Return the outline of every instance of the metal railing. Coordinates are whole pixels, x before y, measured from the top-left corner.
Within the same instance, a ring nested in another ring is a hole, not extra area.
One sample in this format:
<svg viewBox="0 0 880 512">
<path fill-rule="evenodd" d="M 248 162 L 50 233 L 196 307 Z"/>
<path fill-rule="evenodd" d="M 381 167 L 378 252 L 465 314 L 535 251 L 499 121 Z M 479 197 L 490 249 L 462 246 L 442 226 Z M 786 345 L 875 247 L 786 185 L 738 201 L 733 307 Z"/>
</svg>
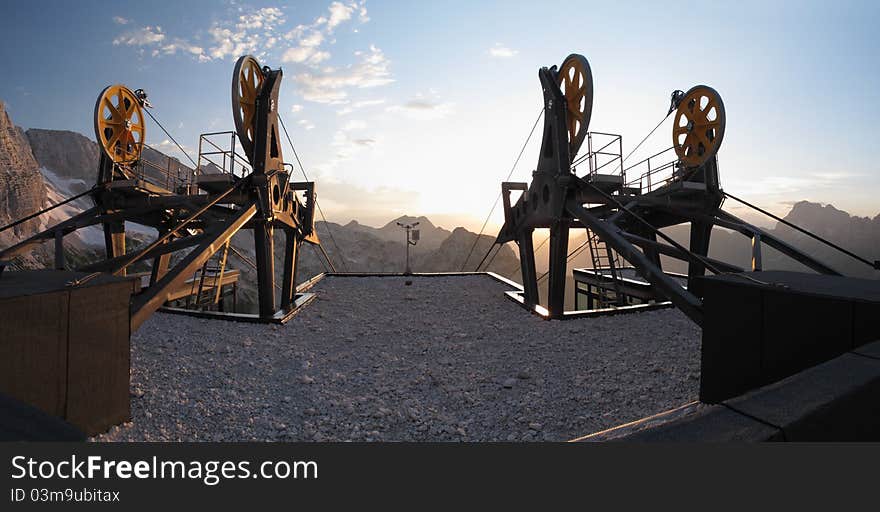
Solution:
<svg viewBox="0 0 880 512">
<path fill-rule="evenodd" d="M 640 189 L 642 193 L 646 193 L 668 184 L 679 178 L 676 172 L 678 168 L 678 158 L 674 151 L 674 147 L 669 147 L 642 160 L 626 168 L 625 172 L 632 174 L 638 174 L 638 178 L 626 183 L 626 186 L 635 188 L 636 186 Z"/>
<path fill-rule="evenodd" d="M 587 174 L 581 177 L 593 177 L 603 170 L 613 175 L 619 170 L 625 181 L 625 172 L 622 168 L 622 136 L 603 132 L 587 132 L 586 141 L 587 153 L 575 159 L 572 165 L 573 173 L 576 167 L 586 163 L 588 168 Z"/>
<path fill-rule="evenodd" d="M 194 170 L 183 164 L 177 159 L 166 155 L 144 143 L 144 148 L 151 150 L 165 159 L 164 164 L 145 158 L 143 154 L 134 170 L 138 178 L 152 184 L 163 188 L 170 191 L 174 191 L 193 182 Z"/>
<path fill-rule="evenodd" d="M 253 171 L 247 159 L 236 153 L 237 134 L 232 131 L 224 131 L 201 134 L 199 140 L 199 149 L 197 174 L 206 174 L 205 169 L 212 169 L 213 173 L 220 173 L 231 174 L 238 177 L 245 177 Z"/>
</svg>

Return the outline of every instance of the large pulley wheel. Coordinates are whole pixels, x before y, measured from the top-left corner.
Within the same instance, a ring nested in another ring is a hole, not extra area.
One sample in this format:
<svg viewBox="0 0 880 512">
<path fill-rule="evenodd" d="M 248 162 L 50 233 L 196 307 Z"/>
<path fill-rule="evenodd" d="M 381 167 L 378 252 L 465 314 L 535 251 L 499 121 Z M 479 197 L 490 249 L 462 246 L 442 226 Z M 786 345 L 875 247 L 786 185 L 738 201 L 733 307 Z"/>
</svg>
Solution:
<svg viewBox="0 0 880 512">
<path fill-rule="evenodd" d="M 588 131 L 591 115 L 593 99 L 593 81 L 590 67 L 586 58 L 578 54 L 572 54 L 565 59 L 558 72 L 559 85 L 566 99 L 567 115 L 567 125 L 570 159 L 574 159 Z"/>
<path fill-rule="evenodd" d="M 248 55 L 240 57 L 235 66 L 232 84 L 232 101 L 233 115 L 236 131 L 245 153 L 250 157 L 253 153 L 255 129 L 256 100 L 264 80 L 264 75 L 261 67 L 254 57 Z"/>
<path fill-rule="evenodd" d="M 143 148 L 145 127 L 141 102 L 135 93 L 123 85 L 111 85 L 104 89 L 99 96 L 95 108 L 94 124 L 96 139 L 106 154 L 115 164 L 129 164 L 139 160 Z"/>
<path fill-rule="evenodd" d="M 676 154 L 682 163 L 687 167 L 698 167 L 704 164 L 716 154 L 721 144 L 724 134 L 726 121 L 724 105 L 720 96 L 713 88 L 703 85 L 699 85 L 690 89 L 679 102 L 674 120 L 673 131 L 673 143 Z"/>
</svg>

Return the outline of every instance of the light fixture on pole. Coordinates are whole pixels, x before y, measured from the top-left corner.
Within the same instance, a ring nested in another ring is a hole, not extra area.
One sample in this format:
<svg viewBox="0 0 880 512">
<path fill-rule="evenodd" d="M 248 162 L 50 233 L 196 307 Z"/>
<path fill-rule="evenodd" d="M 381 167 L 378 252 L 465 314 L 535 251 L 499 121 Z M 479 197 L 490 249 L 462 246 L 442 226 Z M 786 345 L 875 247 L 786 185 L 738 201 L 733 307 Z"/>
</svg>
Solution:
<svg viewBox="0 0 880 512">
<path fill-rule="evenodd" d="M 419 230 L 414 228 L 419 225 L 419 222 L 415 222 L 411 224 L 403 224 L 399 222 L 395 223 L 406 230 L 406 261 L 405 274 L 411 274 L 410 261 L 410 245 L 416 245 L 420 238 L 420 234 Z"/>
</svg>

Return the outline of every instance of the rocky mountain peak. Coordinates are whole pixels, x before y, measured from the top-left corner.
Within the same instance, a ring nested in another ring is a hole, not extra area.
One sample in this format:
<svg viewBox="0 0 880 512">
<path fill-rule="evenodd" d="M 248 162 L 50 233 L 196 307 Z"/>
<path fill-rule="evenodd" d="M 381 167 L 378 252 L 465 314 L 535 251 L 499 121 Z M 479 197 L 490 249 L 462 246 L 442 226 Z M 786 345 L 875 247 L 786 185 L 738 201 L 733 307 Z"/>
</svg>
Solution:
<svg viewBox="0 0 880 512">
<path fill-rule="evenodd" d="M 435 227 L 427 217 L 423 216 L 414 217 L 416 216 L 403 215 L 391 221 L 381 228 L 379 229 L 398 228 L 397 223 L 406 224 L 412 224 L 416 222 L 420 222 L 418 228 L 424 230 L 434 229 Z"/>
<path fill-rule="evenodd" d="M 96 143 L 83 135 L 72 131 L 37 129 L 29 129 L 26 133 L 27 138 L 34 155 L 41 167 L 47 169 L 60 176 L 71 179 L 82 180 L 83 184 L 93 185 L 96 179 L 99 156 L 99 150 Z M 75 191 L 80 192 L 85 189 Z"/>
<path fill-rule="evenodd" d="M 0 224 L 4 225 L 41 209 L 46 199 L 46 191 L 39 168 L 23 131 L 14 125 L 7 112 L 4 104 L 0 101 Z M 13 228 L 10 232 L 0 233 L 0 239 L 6 244 L 11 238 L 30 235 L 39 227 L 39 221 L 32 220 Z"/>
</svg>

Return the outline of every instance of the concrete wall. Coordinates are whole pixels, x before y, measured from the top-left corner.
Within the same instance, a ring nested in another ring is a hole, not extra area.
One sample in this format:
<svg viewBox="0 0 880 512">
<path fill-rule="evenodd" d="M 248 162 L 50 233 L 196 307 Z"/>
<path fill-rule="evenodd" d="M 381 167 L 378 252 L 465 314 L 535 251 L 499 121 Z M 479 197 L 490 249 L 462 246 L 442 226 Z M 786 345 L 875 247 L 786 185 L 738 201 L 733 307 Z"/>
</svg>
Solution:
<svg viewBox="0 0 880 512">
<path fill-rule="evenodd" d="M 780 381 L 713 405 L 696 402 L 675 410 L 580 438 L 575 441 L 684 442 L 831 441 L 880 441 L 880 340 L 858 348 Z"/>
</svg>

